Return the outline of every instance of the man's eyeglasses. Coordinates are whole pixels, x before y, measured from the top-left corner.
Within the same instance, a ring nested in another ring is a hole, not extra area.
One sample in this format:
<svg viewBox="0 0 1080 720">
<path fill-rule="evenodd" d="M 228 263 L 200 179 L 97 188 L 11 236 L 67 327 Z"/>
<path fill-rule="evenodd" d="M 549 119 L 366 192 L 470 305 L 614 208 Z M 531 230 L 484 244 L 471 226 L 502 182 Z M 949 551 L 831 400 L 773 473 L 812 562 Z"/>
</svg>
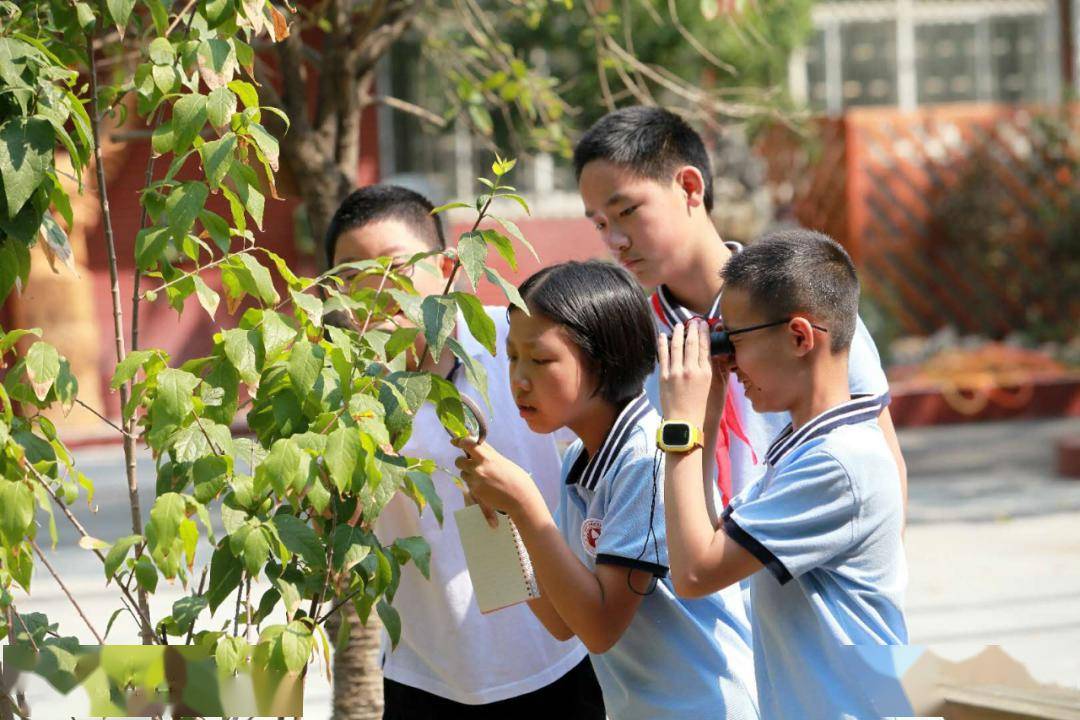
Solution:
<svg viewBox="0 0 1080 720">
<path fill-rule="evenodd" d="M 710 334 L 710 352 L 713 357 L 720 356 L 730 360 L 734 358 L 735 352 L 735 347 L 731 339 L 732 336 L 753 331 L 777 326 L 789 323 L 794 318 L 788 318 L 766 323 L 731 330 L 725 329 L 711 329 Z M 825 327 L 811 323 L 812 328 L 828 333 Z"/>
</svg>

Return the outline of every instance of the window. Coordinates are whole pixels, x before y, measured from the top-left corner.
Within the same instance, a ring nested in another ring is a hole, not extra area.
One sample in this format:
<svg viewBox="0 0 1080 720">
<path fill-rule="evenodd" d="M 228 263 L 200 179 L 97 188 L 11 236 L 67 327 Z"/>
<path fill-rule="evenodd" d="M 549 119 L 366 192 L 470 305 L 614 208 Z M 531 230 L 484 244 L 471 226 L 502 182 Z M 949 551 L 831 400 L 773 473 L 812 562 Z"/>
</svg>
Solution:
<svg viewBox="0 0 1080 720">
<path fill-rule="evenodd" d="M 844 106 L 873 105 L 889 105 L 897 103 L 896 30 L 896 21 L 856 21 L 842 24 L 840 33 L 842 48 L 842 96 Z"/>
<path fill-rule="evenodd" d="M 1021 17 L 994 18 L 990 23 L 990 63 L 994 75 L 993 100 L 1003 102 L 1031 101 L 1039 99 L 1044 93 L 1040 51 L 1042 44 L 1041 18 Z"/>
<path fill-rule="evenodd" d="M 976 26 L 972 23 L 950 23 L 946 24 L 921 24 L 916 26 L 917 90 L 919 104 L 967 101 L 975 101 L 977 97 L 976 56 Z"/>
<path fill-rule="evenodd" d="M 898 105 L 905 106 L 974 101 L 1030 102 L 1048 99 L 1057 85 L 1056 42 L 1056 5 L 1048 0 L 983 0 L 979 2 L 945 2 L 941 0 L 878 1 L 833 0 L 814 5 L 815 30 L 792 70 L 793 86 L 811 108 L 838 112 L 847 107 L 871 105 Z"/>
</svg>

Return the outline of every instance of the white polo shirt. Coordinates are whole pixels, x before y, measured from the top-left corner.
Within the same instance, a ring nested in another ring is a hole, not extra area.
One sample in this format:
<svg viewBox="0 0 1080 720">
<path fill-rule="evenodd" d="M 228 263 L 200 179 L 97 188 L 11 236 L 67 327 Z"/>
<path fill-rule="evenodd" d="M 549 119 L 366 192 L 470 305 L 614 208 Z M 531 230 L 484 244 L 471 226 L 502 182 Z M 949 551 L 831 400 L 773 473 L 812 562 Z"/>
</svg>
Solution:
<svg viewBox="0 0 1080 720">
<path fill-rule="evenodd" d="M 554 682 L 580 662 L 587 651 L 577 639 L 565 642 L 555 641 L 524 603 L 482 616 L 475 602 L 453 513 L 464 505 L 462 493 L 447 473 L 440 469 L 432 476 L 444 507 L 444 522 L 441 528 L 429 508 L 419 515 L 414 503 L 399 492 L 379 516 L 375 529 L 380 541 L 389 545 L 395 538 L 422 535 L 431 546 L 430 582 L 411 564 L 405 565 L 393 604 L 402 617 L 402 636 L 394 651 L 384 633 L 384 677 L 463 704 L 486 704 L 526 694 Z M 462 317 L 458 317 L 459 339 L 469 354 L 487 369 L 490 403 L 488 443 L 532 475 L 553 513 L 558 506 L 560 490 L 560 461 L 553 436 L 533 434 L 519 415 L 507 382 L 508 367 L 504 349 L 508 325 L 505 307 L 487 307 L 497 329 L 497 354 L 494 358 L 469 333 Z M 431 406 L 426 404 L 415 416 L 412 435 L 402 453 L 432 459 L 442 468 L 452 469 L 460 451 L 454 448 Z M 454 376 L 455 385 L 488 412 L 479 392 L 468 383 L 462 370 Z"/>
<path fill-rule="evenodd" d="M 556 523 L 572 551 L 592 572 L 599 563 L 644 571 L 655 576 L 655 588 L 643 598 L 625 633 L 606 653 L 590 655 L 611 720 L 702 720 L 709 718 L 756 720 L 757 715 L 750 627 L 737 585 L 697 600 L 677 597 L 668 574 L 664 496 L 664 462 L 657 454 L 655 439 L 659 418 L 643 394 L 623 408 L 595 456 L 590 457 L 579 440 L 568 450 L 563 464 L 564 488 Z"/>
</svg>

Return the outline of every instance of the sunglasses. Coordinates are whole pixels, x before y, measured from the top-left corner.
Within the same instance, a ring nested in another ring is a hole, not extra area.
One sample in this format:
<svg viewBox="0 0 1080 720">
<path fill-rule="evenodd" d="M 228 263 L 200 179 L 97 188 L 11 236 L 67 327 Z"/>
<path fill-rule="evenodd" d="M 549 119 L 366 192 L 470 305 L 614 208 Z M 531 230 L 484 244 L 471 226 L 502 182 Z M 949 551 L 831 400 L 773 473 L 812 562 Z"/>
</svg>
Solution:
<svg viewBox="0 0 1080 720">
<path fill-rule="evenodd" d="M 784 319 L 732 330 L 715 328 L 710 331 L 710 354 L 715 357 L 720 357 L 728 361 L 733 360 L 735 355 L 735 346 L 731 339 L 732 336 L 777 326 L 789 323 L 793 318 L 789 317 Z M 812 328 L 828 333 L 825 327 L 811 323 Z"/>
</svg>

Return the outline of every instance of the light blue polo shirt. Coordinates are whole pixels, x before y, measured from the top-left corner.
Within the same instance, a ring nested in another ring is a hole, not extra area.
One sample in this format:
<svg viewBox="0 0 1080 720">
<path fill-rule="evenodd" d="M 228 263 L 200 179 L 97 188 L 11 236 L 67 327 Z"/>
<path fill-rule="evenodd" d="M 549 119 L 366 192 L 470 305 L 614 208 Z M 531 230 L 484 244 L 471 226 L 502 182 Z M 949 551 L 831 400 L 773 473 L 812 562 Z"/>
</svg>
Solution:
<svg viewBox="0 0 1080 720">
<path fill-rule="evenodd" d="M 911 714 L 898 680 L 883 675 L 872 682 L 865 672 L 853 672 L 851 651 L 843 645 L 903 645 L 909 640 L 902 605 L 908 574 L 902 543 L 902 503 L 896 465 L 876 420 L 880 410 L 880 397 L 863 396 L 834 407 L 793 432 L 790 425 L 772 442 L 765 459 L 767 469 L 763 479 L 733 499 L 723 516 L 723 531 L 766 566 L 750 578 L 754 649 L 761 716 L 767 720 L 798 718 L 876 718 Z"/>
<path fill-rule="evenodd" d="M 597 564 L 610 564 L 653 573 L 656 587 L 646 595 L 622 637 L 607 652 L 590 656 L 603 693 L 607 714 L 613 720 L 703 720 L 707 718 L 751 719 L 758 718 L 749 625 L 738 586 L 699 600 L 678 599 L 669 578 L 664 512 L 663 458 L 657 455 L 655 439 L 659 418 L 643 394 L 623 408 L 595 457 L 589 457 L 579 439 L 566 452 L 562 473 L 565 483 L 556 520 L 573 553 L 592 571 Z"/>
</svg>

